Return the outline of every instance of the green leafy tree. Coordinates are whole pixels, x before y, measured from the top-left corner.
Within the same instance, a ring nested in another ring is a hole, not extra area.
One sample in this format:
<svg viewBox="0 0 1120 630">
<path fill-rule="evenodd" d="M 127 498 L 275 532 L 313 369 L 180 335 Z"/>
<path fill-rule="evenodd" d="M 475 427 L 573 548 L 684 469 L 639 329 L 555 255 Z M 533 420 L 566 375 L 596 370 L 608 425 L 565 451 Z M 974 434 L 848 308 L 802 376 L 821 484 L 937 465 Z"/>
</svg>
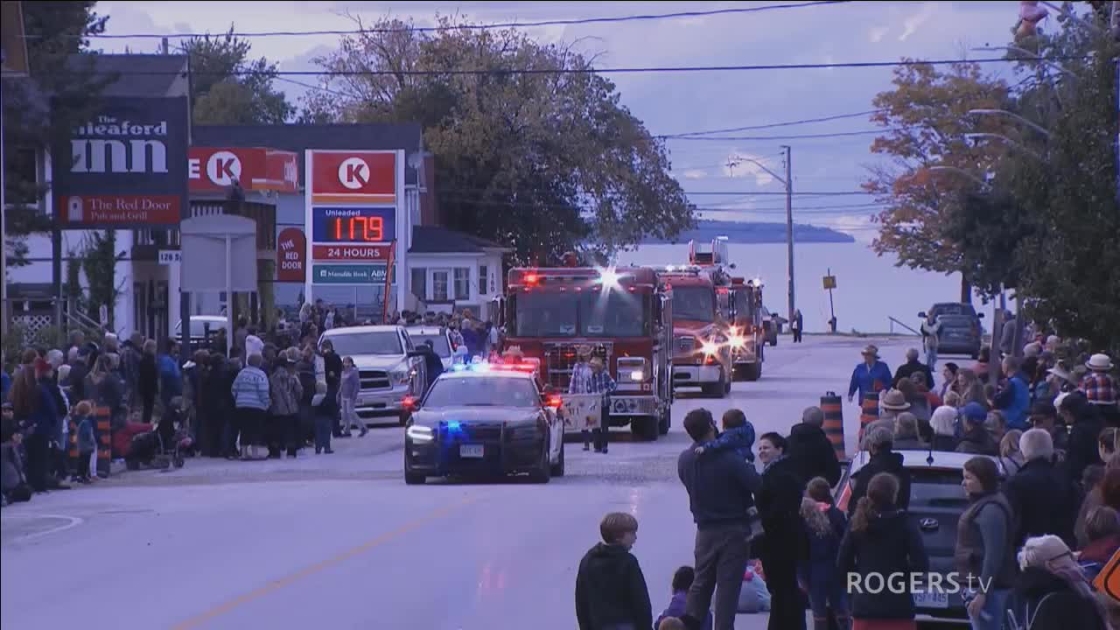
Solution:
<svg viewBox="0 0 1120 630">
<path fill-rule="evenodd" d="M 37 164 L 43 150 L 57 134 L 68 133 L 73 124 L 88 117 L 102 88 L 116 78 L 94 74 L 91 59 L 74 56 L 88 51 L 88 36 L 103 33 L 107 19 L 94 12 L 96 2 L 61 1 L 57 2 L 25 2 L 22 7 L 31 78 L 3 80 L 3 101 L 5 169 L 5 200 L 8 206 L 4 215 L 7 241 L 4 245 L 7 266 L 27 265 L 26 235 L 50 230 L 50 218 L 39 206 L 48 187 L 36 181 Z M 56 106 L 52 114 L 49 108 L 48 95 L 54 95 Z"/>
<path fill-rule="evenodd" d="M 273 87 L 278 75 L 277 65 L 264 58 L 251 59 L 251 42 L 235 35 L 233 25 L 225 35 L 196 37 L 183 43 L 181 51 L 189 57 L 192 71 L 192 111 L 195 124 L 281 124 L 289 120 L 296 110 L 288 101 L 285 94 Z"/>
<path fill-rule="evenodd" d="M 82 268 L 88 281 L 87 315 L 96 321 L 98 317 L 98 310 L 103 304 L 107 307 L 109 318 L 109 327 L 112 329 L 115 309 L 123 287 L 123 283 L 118 283 L 115 274 L 117 264 L 127 253 L 117 251 L 116 230 L 91 230 L 86 237 L 84 245 L 85 250 L 82 264 Z"/>
<path fill-rule="evenodd" d="M 971 301 L 970 265 L 966 264 L 958 243 L 946 232 L 948 215 L 963 202 L 967 193 L 976 189 L 1000 153 L 999 149 L 970 143 L 964 134 L 974 131 L 975 122 L 969 115 L 970 110 L 1003 107 L 1010 99 L 1006 83 L 984 76 L 977 64 L 963 62 L 942 70 L 927 64 L 904 64 L 895 70 L 892 88 L 877 95 L 873 100 L 876 111 L 871 120 L 884 128 L 884 133 L 873 141 L 870 151 L 887 159 L 872 169 L 863 187 L 885 205 L 885 209 L 872 218 L 879 224 L 879 233 L 872 246 L 879 255 L 893 252 L 898 258 L 898 265 L 944 273 L 962 272 L 961 301 Z"/>
<path fill-rule="evenodd" d="M 541 45 L 516 30 L 458 29 L 466 23 L 441 18 L 438 32 L 418 32 L 408 23 L 384 18 L 359 34 L 344 39 L 339 50 L 316 61 L 333 75 L 306 99 L 302 121 L 420 122 L 426 147 L 435 155 L 440 209 L 448 227 L 510 245 L 520 261 L 555 262 L 563 252 L 585 245 L 591 252 L 610 254 L 650 236 L 669 239 L 694 225 L 694 209 L 671 174 L 667 151 L 621 103 L 615 84 L 593 72 L 592 61 L 561 45 Z"/>
</svg>

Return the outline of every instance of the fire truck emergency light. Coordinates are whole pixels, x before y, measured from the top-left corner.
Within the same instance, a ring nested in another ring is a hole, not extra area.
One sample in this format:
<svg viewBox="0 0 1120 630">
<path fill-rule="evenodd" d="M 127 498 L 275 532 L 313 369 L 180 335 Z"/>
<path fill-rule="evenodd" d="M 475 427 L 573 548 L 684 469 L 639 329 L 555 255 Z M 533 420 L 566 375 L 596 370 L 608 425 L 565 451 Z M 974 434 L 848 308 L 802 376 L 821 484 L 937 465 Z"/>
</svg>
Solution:
<svg viewBox="0 0 1120 630">
<path fill-rule="evenodd" d="M 607 289 L 613 289 L 618 287 L 620 283 L 620 276 L 614 268 L 602 268 L 598 270 L 599 272 L 601 286 Z"/>
<path fill-rule="evenodd" d="M 736 333 L 733 333 L 729 336 L 728 343 L 733 349 L 742 349 L 745 345 L 745 341 L 743 337 Z"/>
</svg>

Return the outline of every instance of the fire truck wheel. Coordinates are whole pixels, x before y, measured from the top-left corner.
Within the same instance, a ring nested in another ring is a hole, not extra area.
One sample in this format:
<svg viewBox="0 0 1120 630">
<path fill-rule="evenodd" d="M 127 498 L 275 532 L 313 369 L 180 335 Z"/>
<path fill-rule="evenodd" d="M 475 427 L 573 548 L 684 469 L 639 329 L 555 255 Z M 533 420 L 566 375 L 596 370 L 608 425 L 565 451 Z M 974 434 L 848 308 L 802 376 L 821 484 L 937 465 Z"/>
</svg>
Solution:
<svg viewBox="0 0 1120 630">
<path fill-rule="evenodd" d="M 632 417 L 630 422 L 632 435 L 636 438 L 642 441 L 656 441 L 659 436 L 659 421 L 657 417 L 651 416 L 641 416 L 639 417 Z"/>
<path fill-rule="evenodd" d="M 751 382 L 757 381 L 761 377 L 762 367 L 762 363 L 755 363 L 744 366 L 742 372 L 744 380 Z"/>
<path fill-rule="evenodd" d="M 667 406 L 661 413 L 658 424 L 658 433 L 663 436 L 668 434 L 671 426 L 671 410 Z"/>
</svg>

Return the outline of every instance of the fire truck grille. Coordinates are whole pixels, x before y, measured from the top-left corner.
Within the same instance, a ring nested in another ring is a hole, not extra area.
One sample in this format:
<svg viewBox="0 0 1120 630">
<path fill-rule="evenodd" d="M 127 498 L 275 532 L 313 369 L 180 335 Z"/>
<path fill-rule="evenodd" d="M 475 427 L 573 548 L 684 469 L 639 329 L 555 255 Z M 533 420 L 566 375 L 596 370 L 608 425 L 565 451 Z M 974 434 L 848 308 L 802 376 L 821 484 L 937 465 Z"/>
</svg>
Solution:
<svg viewBox="0 0 1120 630">
<path fill-rule="evenodd" d="M 695 348 L 695 338 L 691 336 L 677 336 L 674 341 L 674 347 L 677 352 L 692 352 Z"/>
<path fill-rule="evenodd" d="M 611 365 L 609 360 L 612 355 L 612 344 L 608 343 L 554 343 L 545 345 L 544 349 L 545 353 L 544 361 L 547 373 L 547 383 L 564 391 L 568 391 L 574 366 L 578 361 L 577 348 L 583 345 L 591 345 L 593 356 L 597 356 L 603 359 L 606 365 Z"/>
</svg>

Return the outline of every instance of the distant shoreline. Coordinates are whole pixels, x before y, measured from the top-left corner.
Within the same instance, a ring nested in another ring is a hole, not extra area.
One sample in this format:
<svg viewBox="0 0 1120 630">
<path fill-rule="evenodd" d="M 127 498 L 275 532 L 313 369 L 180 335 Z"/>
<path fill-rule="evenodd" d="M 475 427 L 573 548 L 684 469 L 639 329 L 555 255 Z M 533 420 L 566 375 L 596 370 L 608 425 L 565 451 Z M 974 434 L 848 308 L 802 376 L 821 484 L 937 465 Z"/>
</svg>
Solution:
<svg viewBox="0 0 1120 630">
<path fill-rule="evenodd" d="M 709 243 L 720 236 L 726 236 L 729 244 L 777 244 L 786 242 L 786 224 L 769 222 L 748 222 L 699 220 L 695 229 L 685 231 L 672 240 L 651 239 L 644 241 L 639 245 L 657 245 L 684 244 L 692 240 L 703 243 Z M 794 240 L 799 243 L 853 243 L 857 240 L 852 236 L 830 228 L 801 224 L 794 224 Z"/>
</svg>

